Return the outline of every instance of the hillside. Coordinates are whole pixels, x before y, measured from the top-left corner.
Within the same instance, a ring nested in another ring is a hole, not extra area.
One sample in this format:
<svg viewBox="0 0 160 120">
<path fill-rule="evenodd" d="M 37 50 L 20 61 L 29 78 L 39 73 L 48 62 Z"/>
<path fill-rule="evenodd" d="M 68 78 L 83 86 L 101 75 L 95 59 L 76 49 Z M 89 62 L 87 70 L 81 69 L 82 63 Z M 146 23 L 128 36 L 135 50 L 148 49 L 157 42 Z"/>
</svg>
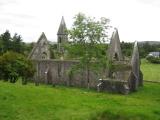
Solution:
<svg viewBox="0 0 160 120">
<path fill-rule="evenodd" d="M 70 88 L 59 86 L 54 87 L 42 85 L 38 86 L 34 86 L 34 84 L 29 84 L 24 86 L 19 83 L 13 84 L 1 81 L 0 82 L 0 120 L 159 120 L 160 118 L 160 84 L 150 83 L 146 83 L 143 88 L 142 88 L 137 92 L 127 95 L 120 95 L 108 93 L 98 93 L 95 91 L 83 89 L 74 88 Z"/>
<path fill-rule="evenodd" d="M 159 45 L 160 43 L 160 41 L 139 41 L 138 44 L 140 45 L 144 45 L 142 44 L 148 43 L 150 45 Z"/>
</svg>

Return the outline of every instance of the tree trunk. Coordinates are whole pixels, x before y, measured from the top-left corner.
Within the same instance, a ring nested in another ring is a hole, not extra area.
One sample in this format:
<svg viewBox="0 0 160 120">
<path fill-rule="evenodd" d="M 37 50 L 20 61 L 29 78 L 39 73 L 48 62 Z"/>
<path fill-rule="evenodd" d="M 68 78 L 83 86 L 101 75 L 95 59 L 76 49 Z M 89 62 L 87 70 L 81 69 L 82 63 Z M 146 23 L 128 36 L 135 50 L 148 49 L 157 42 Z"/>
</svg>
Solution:
<svg viewBox="0 0 160 120">
<path fill-rule="evenodd" d="M 88 65 L 87 67 L 87 84 L 88 90 L 90 87 L 90 70 Z"/>
</svg>

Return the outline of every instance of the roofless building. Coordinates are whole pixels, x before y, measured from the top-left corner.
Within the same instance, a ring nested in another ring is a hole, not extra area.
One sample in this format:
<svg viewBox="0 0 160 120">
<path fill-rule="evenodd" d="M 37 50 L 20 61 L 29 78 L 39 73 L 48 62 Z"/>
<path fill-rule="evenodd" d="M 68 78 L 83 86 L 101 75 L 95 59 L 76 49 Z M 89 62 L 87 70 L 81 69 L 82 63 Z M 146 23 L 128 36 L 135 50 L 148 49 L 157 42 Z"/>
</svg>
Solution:
<svg viewBox="0 0 160 120">
<path fill-rule="evenodd" d="M 115 28 L 111 38 L 108 52 L 109 60 L 113 63 L 112 65 L 114 69 L 106 68 L 108 69 L 106 73 L 102 72 L 102 70 L 99 71 L 99 74 L 96 74 L 92 71 L 90 71 L 89 78 L 90 79 L 89 84 L 87 80 L 86 73 L 87 73 L 85 69 L 79 72 L 72 75 L 68 74 L 68 72 L 71 68 L 73 66 L 79 63 L 79 61 L 77 60 L 66 60 L 62 59 L 58 60 L 50 59 L 50 53 L 49 48 L 48 41 L 44 33 L 42 33 L 36 44 L 30 54 L 28 58 L 35 61 L 34 62 L 36 67 L 35 82 L 37 86 L 38 83 L 44 83 L 48 84 L 57 85 L 62 84 L 67 86 L 88 87 L 88 83 L 90 87 L 91 88 L 98 89 L 98 91 L 108 91 L 121 93 L 126 94 L 130 93 L 128 92 L 136 91 L 140 85 L 141 87 L 143 83 L 142 77 L 140 73 L 140 62 L 137 42 L 135 42 L 132 57 L 129 61 L 125 60 L 121 49 L 119 36 L 117 28 Z M 64 54 L 65 50 L 64 51 L 64 46 L 68 41 L 68 37 L 67 28 L 64 19 L 64 17 L 62 17 L 58 30 L 57 35 L 57 44 L 58 48 L 57 48 L 59 53 Z M 98 75 L 103 73 L 103 76 L 107 76 L 106 79 L 101 79 L 102 77 Z"/>
</svg>

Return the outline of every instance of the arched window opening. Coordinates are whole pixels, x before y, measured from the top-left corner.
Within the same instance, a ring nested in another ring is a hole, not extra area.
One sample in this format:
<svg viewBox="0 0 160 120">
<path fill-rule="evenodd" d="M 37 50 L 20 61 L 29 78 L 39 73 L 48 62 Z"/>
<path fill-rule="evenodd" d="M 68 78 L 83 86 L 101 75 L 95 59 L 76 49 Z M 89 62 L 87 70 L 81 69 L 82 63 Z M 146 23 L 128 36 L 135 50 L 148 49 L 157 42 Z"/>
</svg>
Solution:
<svg viewBox="0 0 160 120">
<path fill-rule="evenodd" d="M 113 59 L 118 61 L 118 55 L 119 54 L 115 53 L 114 57 L 115 58 Z"/>
<path fill-rule="evenodd" d="M 41 59 L 42 58 L 43 59 L 47 59 L 47 53 L 43 52 L 42 55 Z"/>
</svg>

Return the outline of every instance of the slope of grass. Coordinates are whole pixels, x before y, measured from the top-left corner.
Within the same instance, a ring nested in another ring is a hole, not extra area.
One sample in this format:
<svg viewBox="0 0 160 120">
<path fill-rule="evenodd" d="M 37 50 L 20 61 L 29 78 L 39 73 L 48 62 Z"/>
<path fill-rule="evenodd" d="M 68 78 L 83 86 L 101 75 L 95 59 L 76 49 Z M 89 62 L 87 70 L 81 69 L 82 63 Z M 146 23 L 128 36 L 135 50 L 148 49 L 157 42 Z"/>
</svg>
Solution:
<svg viewBox="0 0 160 120">
<path fill-rule="evenodd" d="M 159 81 L 160 83 L 160 64 L 154 64 L 149 62 L 145 59 L 142 59 L 141 62 L 141 69 L 143 73 L 144 77 L 144 80 L 155 81 Z"/>
<path fill-rule="evenodd" d="M 144 120 L 160 120 L 160 84 L 150 83 L 146 83 L 143 88 L 142 88 L 137 92 L 127 95 L 121 95 L 106 93 L 98 93 L 95 91 L 83 89 L 71 88 L 60 86 L 53 87 L 49 86 L 41 85 L 36 87 L 32 84 L 29 84 L 23 87 L 20 83 L 13 84 L 1 81 L 0 82 L 0 120 Z"/>
</svg>

